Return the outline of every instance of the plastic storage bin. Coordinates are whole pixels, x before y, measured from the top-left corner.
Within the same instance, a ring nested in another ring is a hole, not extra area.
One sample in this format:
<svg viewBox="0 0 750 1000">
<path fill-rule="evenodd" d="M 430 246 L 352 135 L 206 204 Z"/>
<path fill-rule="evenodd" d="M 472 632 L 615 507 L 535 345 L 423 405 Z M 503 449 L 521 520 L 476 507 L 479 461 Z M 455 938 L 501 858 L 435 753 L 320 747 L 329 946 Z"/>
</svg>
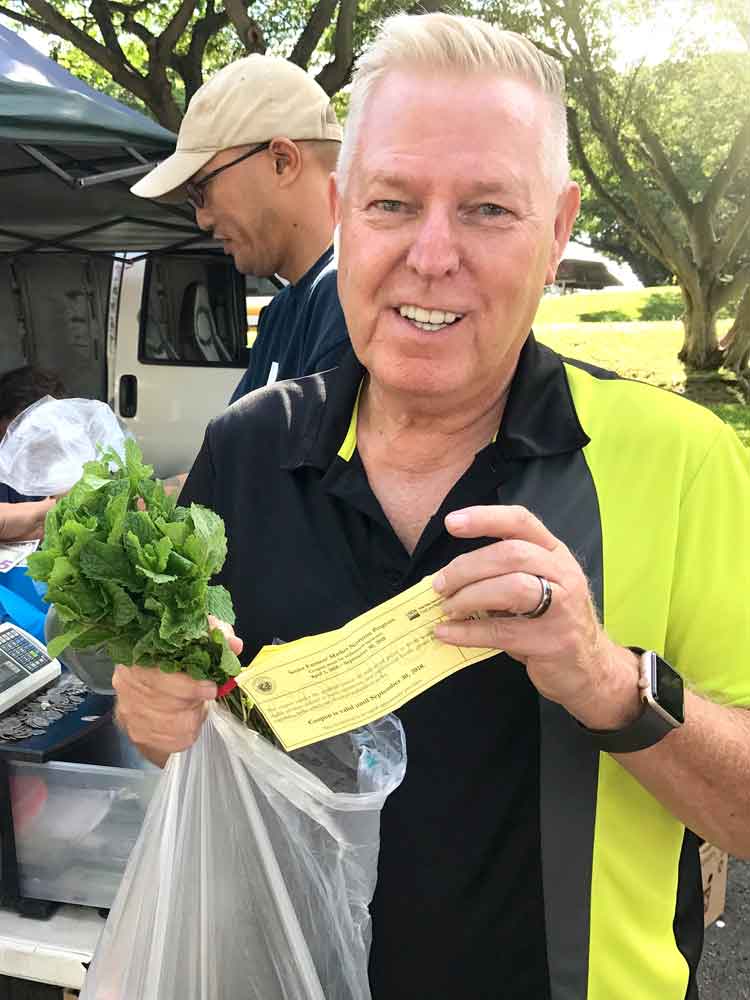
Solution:
<svg viewBox="0 0 750 1000">
<path fill-rule="evenodd" d="M 65 902 L 109 908 L 113 901 L 131 851 L 139 833 L 147 807 L 159 777 L 159 772 L 63 762 L 35 763 L 17 761 L 8 763 L 21 895 L 27 898 Z"/>
</svg>

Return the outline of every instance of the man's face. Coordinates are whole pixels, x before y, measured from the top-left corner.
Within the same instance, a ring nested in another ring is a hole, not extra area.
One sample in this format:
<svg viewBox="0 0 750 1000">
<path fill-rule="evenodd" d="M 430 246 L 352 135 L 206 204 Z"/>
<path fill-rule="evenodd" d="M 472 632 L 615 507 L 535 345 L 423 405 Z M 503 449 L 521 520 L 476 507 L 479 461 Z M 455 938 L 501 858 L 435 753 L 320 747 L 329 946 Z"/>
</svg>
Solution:
<svg viewBox="0 0 750 1000">
<path fill-rule="evenodd" d="M 267 277 L 275 273 L 279 265 L 281 230 L 279 214 L 275 208 L 276 186 L 272 183 L 273 163 L 268 151 L 264 151 L 231 167 L 209 181 L 202 190 L 204 201 L 203 207 L 196 209 L 196 221 L 201 228 L 212 233 L 224 246 L 224 252 L 233 256 L 236 268 L 240 273 Z M 236 159 L 247 150 L 243 147 L 224 150 L 216 154 L 192 179 L 196 183 L 213 171 Z"/>
<path fill-rule="evenodd" d="M 552 280 L 578 207 L 578 188 L 569 184 L 562 193 L 553 190 L 544 170 L 544 139 L 550 123 L 546 97 L 522 82 L 490 76 L 438 77 L 394 70 L 378 86 L 366 107 L 346 191 L 331 193 L 341 229 L 339 291 L 355 351 L 375 380 L 388 388 L 463 401 L 496 390 L 498 380 L 509 375 L 532 322 L 545 283 Z"/>
</svg>

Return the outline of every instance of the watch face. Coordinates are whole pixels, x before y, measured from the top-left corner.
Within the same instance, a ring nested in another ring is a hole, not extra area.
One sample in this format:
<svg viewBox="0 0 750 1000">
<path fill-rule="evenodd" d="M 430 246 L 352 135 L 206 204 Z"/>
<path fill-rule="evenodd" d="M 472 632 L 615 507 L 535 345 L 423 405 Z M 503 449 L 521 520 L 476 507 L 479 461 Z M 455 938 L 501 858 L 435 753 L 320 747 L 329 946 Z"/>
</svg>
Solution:
<svg viewBox="0 0 750 1000">
<path fill-rule="evenodd" d="M 683 683 L 682 679 L 670 665 L 661 659 L 654 657 L 654 663 L 652 681 L 652 695 L 657 704 L 676 720 L 680 724 L 684 723 L 684 702 Z"/>
</svg>

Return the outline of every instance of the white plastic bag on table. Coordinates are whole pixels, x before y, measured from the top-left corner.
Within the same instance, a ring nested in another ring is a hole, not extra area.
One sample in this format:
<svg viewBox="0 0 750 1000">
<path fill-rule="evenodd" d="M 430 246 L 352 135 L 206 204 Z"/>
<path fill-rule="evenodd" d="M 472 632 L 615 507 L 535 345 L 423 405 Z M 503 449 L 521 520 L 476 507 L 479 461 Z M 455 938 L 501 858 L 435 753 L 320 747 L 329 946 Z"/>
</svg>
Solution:
<svg viewBox="0 0 750 1000">
<path fill-rule="evenodd" d="M 150 806 L 88 974 L 80 1000 L 370 1000 L 367 970 L 371 931 L 369 909 L 377 877 L 380 813 L 386 797 L 403 779 L 406 757 L 402 726 L 394 716 L 289 755 L 277 749 L 224 710 L 212 705 L 196 745 L 171 758 Z"/>
<path fill-rule="evenodd" d="M 0 480 L 23 495 L 40 496 L 60 495 L 70 489 L 81 478 L 83 463 L 97 458 L 97 445 L 104 449 L 112 447 L 121 455 L 124 451 L 125 435 L 114 413 L 106 403 L 87 399 L 57 399 L 47 396 L 28 407 L 11 422 L 0 444 Z"/>
</svg>

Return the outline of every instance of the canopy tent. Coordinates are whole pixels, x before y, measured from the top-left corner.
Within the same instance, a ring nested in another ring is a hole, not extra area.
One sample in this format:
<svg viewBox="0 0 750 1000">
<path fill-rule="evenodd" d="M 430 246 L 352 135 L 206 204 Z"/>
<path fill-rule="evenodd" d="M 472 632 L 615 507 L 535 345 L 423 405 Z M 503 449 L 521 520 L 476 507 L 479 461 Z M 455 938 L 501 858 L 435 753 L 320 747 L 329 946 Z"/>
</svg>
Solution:
<svg viewBox="0 0 750 1000">
<path fill-rule="evenodd" d="M 89 87 L 25 42 L 18 34 L 0 25 L 0 254 L 56 249 L 97 252 L 154 250 L 203 240 L 189 209 L 152 203 L 129 194 L 129 185 L 174 149 L 175 136 L 142 114 Z"/>
</svg>

